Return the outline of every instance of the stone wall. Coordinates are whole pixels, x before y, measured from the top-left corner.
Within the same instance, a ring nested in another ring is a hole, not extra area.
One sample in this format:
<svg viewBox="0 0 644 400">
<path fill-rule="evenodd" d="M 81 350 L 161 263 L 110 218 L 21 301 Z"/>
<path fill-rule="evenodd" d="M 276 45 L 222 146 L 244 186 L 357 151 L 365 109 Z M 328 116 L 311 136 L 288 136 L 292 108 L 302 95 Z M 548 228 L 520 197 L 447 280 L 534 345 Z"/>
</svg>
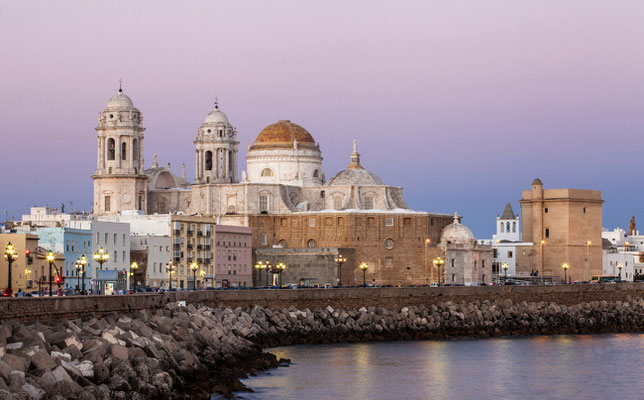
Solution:
<svg viewBox="0 0 644 400">
<path fill-rule="evenodd" d="M 644 298 L 644 283 L 522 286 L 460 287 L 359 288 L 343 289 L 250 290 L 229 290 L 184 292 L 172 292 L 164 294 L 140 294 L 128 296 L 105 296 L 34 298 L 0 298 L 0 320 L 39 321 L 52 321 L 61 318 L 76 318 L 93 312 L 98 316 L 111 312 L 128 313 L 138 310 L 153 310 L 161 308 L 171 302 L 182 300 L 194 305 L 242 307 L 257 305 L 277 310 L 293 306 L 299 309 L 316 309 L 331 306 L 335 308 L 354 309 L 365 307 L 400 307 L 439 304 L 447 301 L 462 302 L 509 299 L 513 302 L 551 302 L 563 305 L 571 305 L 596 301 L 624 301 L 631 297 Z"/>
</svg>

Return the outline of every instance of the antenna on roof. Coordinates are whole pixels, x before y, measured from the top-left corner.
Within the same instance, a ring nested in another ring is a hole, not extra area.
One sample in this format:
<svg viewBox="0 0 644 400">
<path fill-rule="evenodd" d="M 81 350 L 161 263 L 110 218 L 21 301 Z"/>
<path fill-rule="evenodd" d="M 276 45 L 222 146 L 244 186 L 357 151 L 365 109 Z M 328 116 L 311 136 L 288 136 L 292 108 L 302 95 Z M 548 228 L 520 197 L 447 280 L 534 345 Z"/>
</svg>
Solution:
<svg viewBox="0 0 644 400">
<path fill-rule="evenodd" d="M 122 79 L 119 79 L 119 92 L 122 92 Z"/>
</svg>

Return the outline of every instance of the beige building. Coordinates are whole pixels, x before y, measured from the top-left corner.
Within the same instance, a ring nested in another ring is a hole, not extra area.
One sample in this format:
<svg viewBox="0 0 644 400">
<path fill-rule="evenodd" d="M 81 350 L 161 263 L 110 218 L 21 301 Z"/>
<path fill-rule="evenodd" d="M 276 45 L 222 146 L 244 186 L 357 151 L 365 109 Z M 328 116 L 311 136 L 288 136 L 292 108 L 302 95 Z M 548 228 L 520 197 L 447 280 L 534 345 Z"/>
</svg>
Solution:
<svg viewBox="0 0 644 400">
<path fill-rule="evenodd" d="M 213 247 L 214 229 L 217 219 L 213 218 L 194 216 L 172 215 L 171 226 L 172 262 L 175 268 L 172 280 L 172 288 L 194 288 L 194 277 L 190 266 L 195 262 L 200 266 L 196 274 L 197 288 L 201 287 L 204 279 L 213 279 L 215 273 L 214 266 Z M 168 280 L 169 274 L 166 268 L 166 279 L 160 282 L 161 287 L 168 287 Z M 200 274 L 203 269 L 204 275 Z"/>
<path fill-rule="evenodd" d="M 523 227 L 523 242 L 533 242 L 533 247 L 523 249 L 517 260 L 517 272 L 527 272 L 538 271 L 543 278 L 552 276 L 554 280 L 563 280 L 564 272 L 561 266 L 565 263 L 569 264 L 568 276 L 577 281 L 589 281 L 592 275 L 602 274 L 602 204 L 601 191 L 595 190 L 565 189 L 544 189 L 540 179 L 534 179 L 531 190 L 524 191 L 521 199 Z"/>
<path fill-rule="evenodd" d="M 452 224 L 448 225 L 443 231 L 439 247 L 444 250 L 445 254 L 444 258 L 445 262 L 440 272 L 441 279 L 440 282 L 447 284 L 460 284 L 468 286 L 482 284 L 489 284 L 492 282 L 493 272 L 492 264 L 493 258 L 493 247 L 489 244 L 482 244 L 478 243 L 471 230 L 461 223 L 455 214 Z"/>
</svg>

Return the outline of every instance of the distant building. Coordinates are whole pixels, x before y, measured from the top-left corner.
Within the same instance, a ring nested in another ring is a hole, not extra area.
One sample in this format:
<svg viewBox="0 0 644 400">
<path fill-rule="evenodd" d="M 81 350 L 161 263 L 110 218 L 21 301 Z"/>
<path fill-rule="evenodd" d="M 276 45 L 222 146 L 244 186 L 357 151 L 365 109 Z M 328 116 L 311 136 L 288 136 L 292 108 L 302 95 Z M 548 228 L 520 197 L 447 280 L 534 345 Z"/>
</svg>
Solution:
<svg viewBox="0 0 644 400">
<path fill-rule="evenodd" d="M 17 259 L 12 264 L 11 276 L 12 288 L 14 295 L 20 289 L 24 291 L 30 291 L 37 287 L 37 282 L 41 279 L 47 279 L 48 273 L 44 266 L 39 264 L 36 256 L 38 249 L 38 236 L 27 233 L 4 233 L 0 235 L 0 288 L 3 290 L 8 287 L 8 262 L 4 256 L 8 243 L 12 244 L 17 255 Z M 60 258 L 57 258 L 57 265 L 61 268 Z M 55 270 L 51 275 L 55 277 Z"/>
<path fill-rule="evenodd" d="M 532 249 L 524 262 L 518 265 L 518 272 L 529 273 L 536 270 L 545 278 L 550 277 L 555 280 L 563 280 L 564 272 L 561 266 L 566 262 L 569 266 L 568 275 L 572 280 L 589 281 L 592 275 L 602 274 L 602 206 L 601 191 L 595 190 L 563 189 L 544 189 L 541 180 L 534 179 L 531 190 L 524 191 L 521 202 L 523 227 L 522 238 L 524 242 L 533 242 Z"/>
<path fill-rule="evenodd" d="M 115 280 L 119 280 L 129 272 L 130 264 L 130 229 L 129 224 L 123 223 L 100 221 L 94 221 L 91 228 L 92 234 L 92 256 L 101 248 L 109 254 L 109 260 L 101 266 L 96 262 L 92 263 L 92 272 L 94 288 L 98 288 L 99 281 L 108 281 L 113 283 Z M 98 271 L 114 271 L 106 274 L 105 274 Z"/>
<path fill-rule="evenodd" d="M 132 262 L 137 262 L 138 268 L 132 280 L 136 286 L 148 286 L 158 288 L 162 286 L 162 282 L 167 280 L 168 275 L 165 266 L 170 261 L 172 254 L 170 236 L 142 235 L 135 235 L 130 237 L 131 247 L 130 253 Z"/>
<path fill-rule="evenodd" d="M 44 207 L 31 207 L 29 215 L 22 215 L 22 225 L 28 225 L 34 227 L 67 227 L 79 229 L 89 229 L 91 222 L 94 218 L 92 214 L 81 212 L 65 213 L 56 208 Z"/>
<path fill-rule="evenodd" d="M 220 225 L 215 225 L 215 249 L 214 260 L 216 267 L 214 275 L 215 281 L 215 287 L 244 287 L 253 285 L 252 272 L 253 274 L 252 235 L 252 229 L 248 227 L 243 227 Z M 209 272 L 205 279 L 212 279 L 212 271 Z"/>
<path fill-rule="evenodd" d="M 640 235 L 638 231 L 633 227 L 635 219 L 631 219 L 631 226 L 632 228 L 630 234 L 618 227 L 611 231 L 607 230 L 602 230 L 603 248 L 603 268 L 602 273 L 605 275 L 619 275 L 623 281 L 627 281 L 640 280 L 644 279 L 644 235 Z"/>
<path fill-rule="evenodd" d="M 39 245 L 43 248 L 63 255 L 64 261 L 64 287 L 74 289 L 78 286 L 82 287 L 82 279 L 85 279 L 85 288 L 90 290 L 93 276 L 92 271 L 93 260 L 92 247 L 92 230 L 78 229 L 60 227 L 56 228 L 48 227 L 39 227 L 32 232 L 39 237 Z M 76 262 L 84 255 L 86 258 L 85 273 L 85 277 L 79 277 L 79 272 L 76 268 Z"/>
<path fill-rule="evenodd" d="M 171 237 L 172 249 L 172 262 L 175 268 L 172 278 L 172 287 L 187 288 L 194 288 L 195 280 L 197 287 L 201 287 L 204 280 L 213 282 L 215 273 L 213 251 L 214 227 L 218 219 L 213 218 L 194 216 L 172 215 L 172 233 Z M 165 279 L 161 281 L 160 285 L 167 288 L 170 275 L 164 267 Z M 199 268 L 194 275 L 190 267 L 193 263 L 197 263 Z M 202 278 L 201 270 L 205 271 Z"/>
<path fill-rule="evenodd" d="M 467 286 L 482 283 L 488 284 L 492 282 L 492 262 L 493 250 L 491 245 L 485 245 L 477 243 L 476 239 L 470 229 L 460 223 L 458 217 L 455 215 L 453 223 L 447 226 L 443 231 L 439 247 L 445 251 L 445 262 L 440 272 L 442 282 L 446 284 L 463 284 Z"/>
</svg>

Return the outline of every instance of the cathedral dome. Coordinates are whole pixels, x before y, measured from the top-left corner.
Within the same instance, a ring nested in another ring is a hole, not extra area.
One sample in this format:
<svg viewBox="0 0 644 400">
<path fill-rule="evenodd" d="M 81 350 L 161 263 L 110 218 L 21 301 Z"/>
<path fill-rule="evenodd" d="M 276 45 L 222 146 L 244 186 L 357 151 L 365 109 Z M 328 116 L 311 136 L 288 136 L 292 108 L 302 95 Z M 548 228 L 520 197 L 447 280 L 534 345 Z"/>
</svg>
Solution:
<svg viewBox="0 0 644 400">
<path fill-rule="evenodd" d="M 341 171 L 334 176 L 327 182 L 326 186 L 372 186 L 385 185 L 385 183 L 377 176 L 373 173 L 365 169 L 360 163 L 360 155 L 357 151 L 357 141 L 353 140 L 353 152 L 351 155 L 351 162 L 347 169 Z"/>
<path fill-rule="evenodd" d="M 108 108 L 134 108 L 132 100 L 119 89 L 119 92 L 110 99 L 107 105 Z"/>
<path fill-rule="evenodd" d="M 279 148 L 293 148 L 295 140 L 298 146 L 307 147 L 312 147 L 316 146 L 314 139 L 309 132 L 302 127 L 287 120 L 281 120 L 276 123 L 269 125 L 260 132 L 253 144 L 252 148 L 260 148 L 264 149 Z"/>
<path fill-rule="evenodd" d="M 444 228 L 441 237 L 441 243 L 459 244 L 463 244 L 470 243 L 476 240 L 471 230 L 457 220 L 459 216 L 455 215 L 453 223 Z"/>
<path fill-rule="evenodd" d="M 215 109 L 208 114 L 204 121 L 205 124 L 210 123 L 217 123 L 226 125 L 230 125 L 229 121 L 225 113 L 224 113 L 220 110 L 219 109 L 217 104 L 216 103 L 215 108 Z"/>
</svg>

